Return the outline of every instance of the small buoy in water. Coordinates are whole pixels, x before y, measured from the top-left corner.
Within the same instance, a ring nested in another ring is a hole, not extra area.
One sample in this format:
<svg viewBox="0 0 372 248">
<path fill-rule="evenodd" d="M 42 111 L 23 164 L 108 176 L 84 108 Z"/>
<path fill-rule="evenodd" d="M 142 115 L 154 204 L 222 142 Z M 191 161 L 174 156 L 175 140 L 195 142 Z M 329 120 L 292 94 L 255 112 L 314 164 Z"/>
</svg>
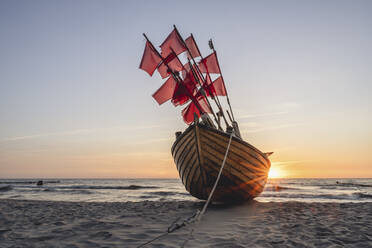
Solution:
<svg viewBox="0 0 372 248">
<path fill-rule="evenodd" d="M 37 184 L 38 186 L 42 186 L 43 185 L 43 181 L 41 180 L 37 182 Z"/>
</svg>

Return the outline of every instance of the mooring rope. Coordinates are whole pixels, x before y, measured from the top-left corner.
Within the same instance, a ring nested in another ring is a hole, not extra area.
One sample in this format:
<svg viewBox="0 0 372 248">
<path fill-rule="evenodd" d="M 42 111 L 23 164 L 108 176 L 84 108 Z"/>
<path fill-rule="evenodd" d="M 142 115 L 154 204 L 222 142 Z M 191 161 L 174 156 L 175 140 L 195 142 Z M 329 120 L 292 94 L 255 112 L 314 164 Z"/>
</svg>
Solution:
<svg viewBox="0 0 372 248">
<path fill-rule="evenodd" d="M 234 132 L 233 134 L 233 131 L 230 135 L 229 141 L 225 154 L 221 167 L 218 174 L 217 178 L 206 202 L 203 207 L 202 210 L 199 214 L 196 219 L 196 223 L 198 223 L 201 219 L 205 212 L 211 200 L 215 190 L 217 186 L 221 176 L 227 157 L 231 143 Z M 185 247 L 185 246 L 190 239 L 194 231 L 194 227 L 193 227 L 190 232 L 187 238 L 184 242 L 182 246 L 181 246 L 182 248 Z"/>
<path fill-rule="evenodd" d="M 189 224 L 195 223 L 196 224 L 200 221 L 206 210 L 211 200 L 220 179 L 223 169 L 225 165 L 229 150 L 234 132 L 233 131 L 230 135 L 229 141 L 225 154 L 223 161 L 218 174 L 217 178 L 211 191 L 206 202 L 203 207 L 201 211 L 197 210 L 193 215 L 184 220 L 179 224 L 177 223 L 180 219 L 180 217 L 169 226 L 166 232 L 138 246 L 137 248 L 145 247 L 147 245 L 183 227 Z M 187 243 L 192 235 L 194 231 L 195 225 L 190 231 L 189 235 L 187 237 L 181 247 L 184 248 Z"/>
</svg>

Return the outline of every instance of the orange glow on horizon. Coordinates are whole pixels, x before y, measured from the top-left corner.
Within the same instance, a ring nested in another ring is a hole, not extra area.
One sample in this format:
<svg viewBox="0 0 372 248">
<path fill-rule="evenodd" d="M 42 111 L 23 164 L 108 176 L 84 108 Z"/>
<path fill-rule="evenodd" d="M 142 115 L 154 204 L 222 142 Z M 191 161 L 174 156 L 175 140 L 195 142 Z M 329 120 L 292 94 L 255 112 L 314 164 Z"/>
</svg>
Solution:
<svg viewBox="0 0 372 248">
<path fill-rule="evenodd" d="M 272 166 L 269 171 L 268 176 L 268 178 L 281 178 L 285 177 L 285 172 L 280 169 L 276 167 L 274 167 Z"/>
</svg>

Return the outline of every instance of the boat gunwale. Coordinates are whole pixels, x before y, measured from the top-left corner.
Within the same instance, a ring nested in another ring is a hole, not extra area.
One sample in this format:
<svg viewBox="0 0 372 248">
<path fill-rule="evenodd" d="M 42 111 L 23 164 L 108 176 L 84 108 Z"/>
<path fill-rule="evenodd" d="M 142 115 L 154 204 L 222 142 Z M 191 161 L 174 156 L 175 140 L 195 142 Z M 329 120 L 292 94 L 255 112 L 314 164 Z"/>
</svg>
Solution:
<svg viewBox="0 0 372 248">
<path fill-rule="evenodd" d="M 266 154 L 261 151 L 257 148 L 245 141 L 237 137 L 233 136 L 232 139 L 237 142 L 248 147 L 262 156 L 266 161 L 266 162 L 270 164 L 270 160 L 268 159 Z M 171 149 L 172 155 L 176 146 L 188 132 L 190 132 L 191 129 L 195 128 L 195 124 L 191 124 L 181 135 L 179 135 L 173 144 Z M 199 123 L 200 124 L 196 124 L 201 128 L 204 128 L 217 134 L 219 134 L 228 138 L 230 138 L 230 135 L 226 133 L 221 131 L 207 126 Z"/>
</svg>

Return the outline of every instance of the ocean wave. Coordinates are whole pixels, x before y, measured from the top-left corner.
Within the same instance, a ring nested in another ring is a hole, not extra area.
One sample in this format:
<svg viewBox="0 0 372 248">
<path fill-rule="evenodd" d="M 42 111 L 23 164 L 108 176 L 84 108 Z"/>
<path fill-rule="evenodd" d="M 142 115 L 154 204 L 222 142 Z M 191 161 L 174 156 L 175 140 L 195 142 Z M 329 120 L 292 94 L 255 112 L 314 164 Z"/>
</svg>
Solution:
<svg viewBox="0 0 372 248">
<path fill-rule="evenodd" d="M 149 193 L 152 195 L 163 196 L 171 196 L 179 194 L 177 192 L 163 191 L 159 191 L 157 192 L 153 192 Z"/>
<path fill-rule="evenodd" d="M 360 197 L 356 194 L 284 194 L 286 193 L 278 194 L 266 193 L 262 193 L 261 196 L 262 197 L 281 198 L 291 199 L 289 198 L 298 199 L 321 199 L 340 200 L 356 200 Z"/>
<path fill-rule="evenodd" d="M 36 180 L 34 181 L 0 181 L 0 184 L 36 184 L 40 181 L 43 181 L 44 185 L 46 183 L 60 183 L 60 181 L 58 180 Z"/>
<path fill-rule="evenodd" d="M 372 195 L 371 194 L 359 193 L 353 193 L 356 195 L 360 198 L 367 198 L 372 199 Z"/>
<path fill-rule="evenodd" d="M 100 186 L 84 185 L 74 185 L 72 186 L 65 186 L 57 187 L 57 188 L 76 189 L 109 189 L 126 190 L 130 190 L 149 189 L 153 189 L 160 188 L 157 186 L 144 186 L 138 185 L 120 186 L 106 186 L 98 185 Z"/>
<path fill-rule="evenodd" d="M 42 192 L 59 193 L 77 194 L 94 194 L 96 193 L 88 190 L 83 189 L 64 189 L 48 188 L 44 188 L 46 189 L 34 190 L 35 191 Z"/>
<path fill-rule="evenodd" d="M 335 189 L 345 187 L 355 187 L 372 188 L 372 185 L 356 183 L 344 183 L 335 181 L 337 182 L 330 184 L 329 183 L 321 184 L 302 184 L 300 185 L 309 186 L 313 186 L 322 188 L 327 189 Z"/>
<path fill-rule="evenodd" d="M 154 198 L 154 196 L 148 195 L 142 195 L 137 198 L 145 199 Z"/>
<path fill-rule="evenodd" d="M 53 186 L 53 187 L 43 185 L 45 186 L 18 186 L 18 188 L 30 189 L 32 190 L 43 191 L 47 191 L 68 190 L 130 190 L 151 189 L 156 189 L 161 187 L 155 186 L 143 186 L 139 185 L 119 186 L 110 186 L 96 185 L 98 186 L 90 185 L 81 185 L 61 186 Z"/>
<path fill-rule="evenodd" d="M 265 191 L 272 191 L 277 192 L 285 190 L 298 190 L 298 188 L 287 187 L 276 185 L 269 185 L 271 186 L 266 186 L 264 190 Z"/>
<path fill-rule="evenodd" d="M 7 191 L 12 190 L 13 187 L 10 185 L 6 185 L 4 186 L 0 186 L 0 191 L 4 192 Z"/>
<path fill-rule="evenodd" d="M 337 186 L 344 186 L 349 187 L 347 186 L 354 187 L 365 187 L 372 188 L 372 185 L 361 184 L 353 183 L 336 183 Z"/>
<path fill-rule="evenodd" d="M 45 192 L 45 193 L 64 194 L 97 194 L 97 192 L 94 192 L 87 189 L 75 189 L 67 188 L 47 187 L 34 187 L 32 188 L 20 188 L 16 189 L 17 191 L 23 194 L 34 193 L 41 193 Z"/>
</svg>

